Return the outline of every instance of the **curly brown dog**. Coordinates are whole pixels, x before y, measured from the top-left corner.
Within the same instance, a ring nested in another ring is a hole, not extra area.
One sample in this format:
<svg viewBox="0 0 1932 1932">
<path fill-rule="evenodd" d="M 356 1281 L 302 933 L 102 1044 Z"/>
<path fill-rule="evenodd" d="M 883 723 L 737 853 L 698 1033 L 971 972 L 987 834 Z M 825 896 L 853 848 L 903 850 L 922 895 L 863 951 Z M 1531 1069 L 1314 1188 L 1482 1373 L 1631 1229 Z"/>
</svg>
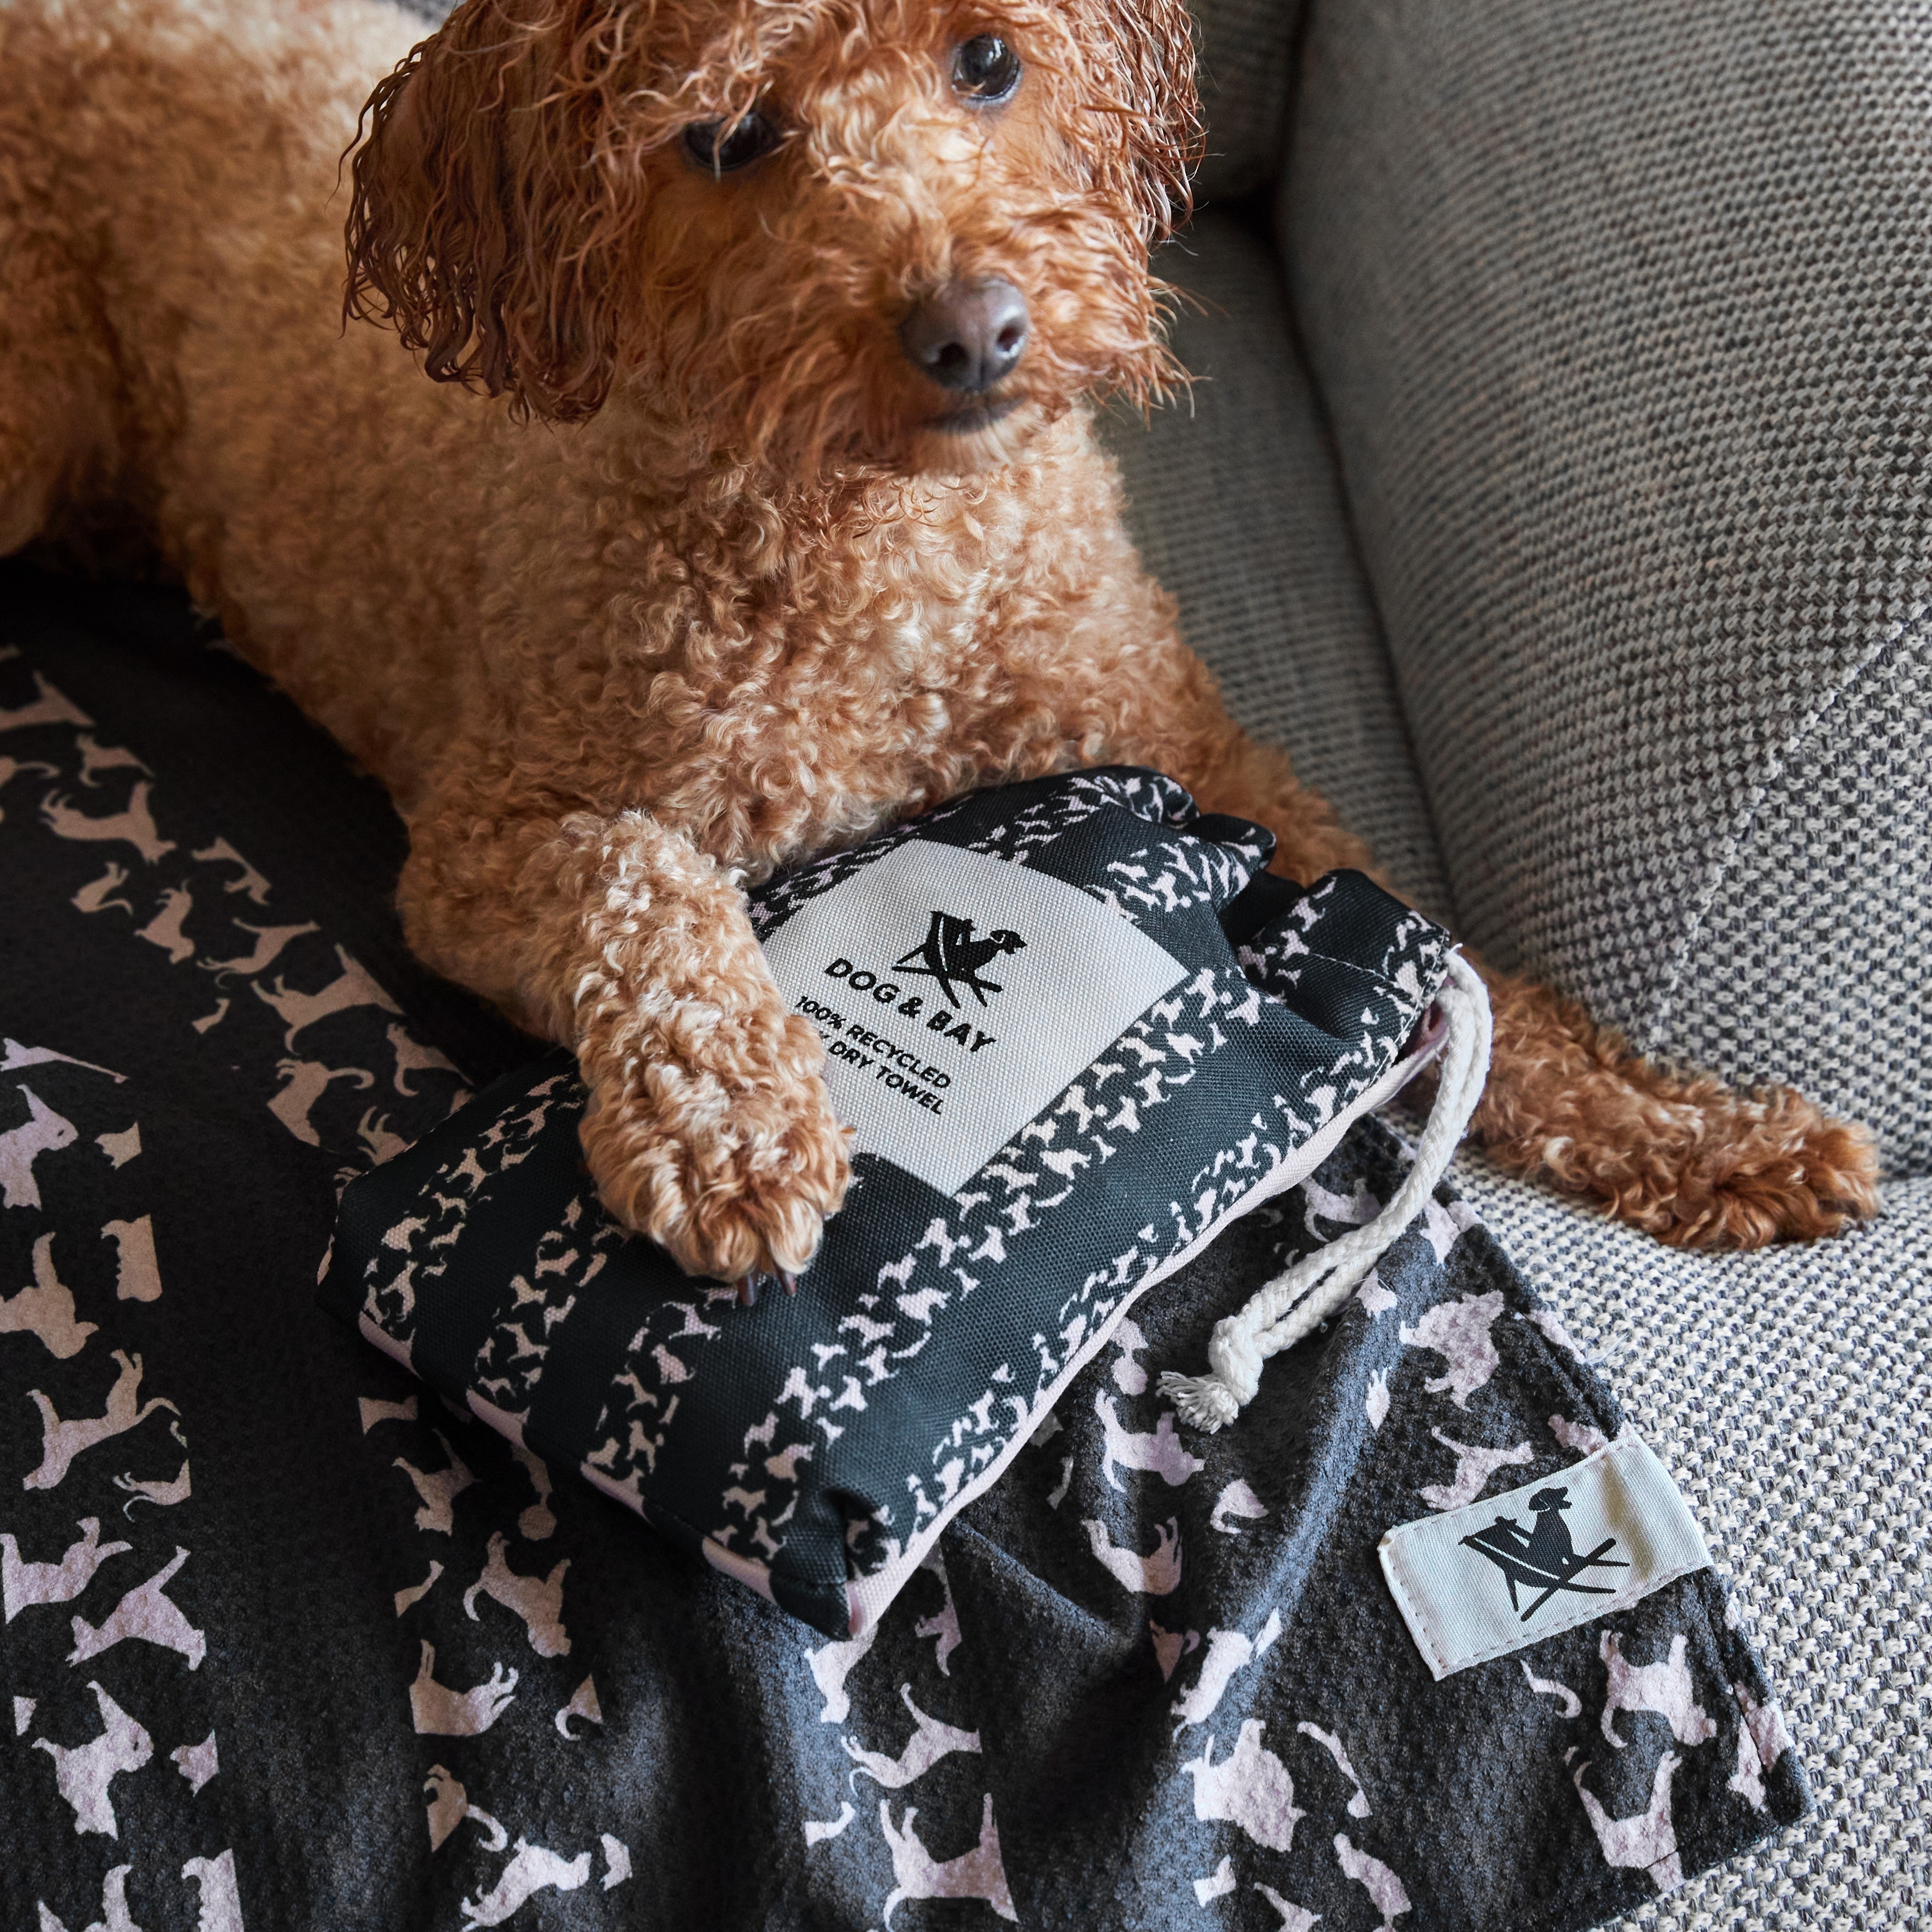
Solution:
<svg viewBox="0 0 1932 1932">
<path fill-rule="evenodd" d="M 432 39 L 386 7 L 272 0 L 19 0 L 0 22 L 0 550 L 133 524 L 244 650 L 387 783 L 411 832 L 400 903 L 423 957 L 578 1054 L 594 1098 L 584 1145 L 608 1206 L 694 1270 L 727 1279 L 805 1265 L 848 1179 L 813 1028 L 782 1004 L 746 920 L 742 882 L 973 787 L 1102 761 L 1147 764 L 1277 834 L 1280 868 L 1301 878 L 1370 859 L 1274 751 L 1240 731 L 1122 531 L 1117 476 L 1093 438 L 1090 398 L 1157 396 L 1174 380 L 1147 253 L 1184 212 L 1198 126 L 1183 0 L 469 0 Z M 1828 1232 L 1875 1205 L 1871 1141 L 1784 1090 L 1746 1097 L 1648 1065 L 1548 990 L 1496 976 L 1495 1070 L 1476 1129 L 1497 1156 L 1675 1242 L 1745 1244 Z M 349 185 L 338 171 L 376 82 Z"/>
</svg>

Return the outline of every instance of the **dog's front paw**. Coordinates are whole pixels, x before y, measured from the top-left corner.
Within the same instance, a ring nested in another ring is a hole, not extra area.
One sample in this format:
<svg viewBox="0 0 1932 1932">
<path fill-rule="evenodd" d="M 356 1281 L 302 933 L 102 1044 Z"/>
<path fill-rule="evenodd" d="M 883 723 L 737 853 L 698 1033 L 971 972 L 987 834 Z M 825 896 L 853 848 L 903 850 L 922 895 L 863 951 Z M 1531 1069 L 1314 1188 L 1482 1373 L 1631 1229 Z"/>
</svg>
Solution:
<svg viewBox="0 0 1932 1932">
<path fill-rule="evenodd" d="M 614 1055 L 585 1056 L 592 1099 L 580 1132 L 586 1160 L 604 1204 L 620 1222 L 662 1245 L 688 1274 L 734 1282 L 757 1274 L 800 1272 L 817 1251 L 824 1220 L 840 1206 L 850 1176 L 846 1132 L 833 1116 L 821 1078 L 822 1049 L 815 1032 L 802 1018 L 764 1015 L 764 1024 L 713 1030 L 681 1056 L 655 1040 L 620 1063 Z"/>
<path fill-rule="evenodd" d="M 1835 1120 L 1790 1088 L 1773 1088 L 1748 1096 L 1725 1096 L 1708 1102 L 1707 1136 L 1685 1150 L 1682 1166 L 1650 1174 L 1616 1210 L 1675 1246 L 1750 1250 L 1778 1240 L 1811 1240 L 1838 1234 L 1853 1219 L 1870 1217 L 1879 1211 L 1879 1157 L 1873 1136 L 1866 1128 Z"/>
</svg>

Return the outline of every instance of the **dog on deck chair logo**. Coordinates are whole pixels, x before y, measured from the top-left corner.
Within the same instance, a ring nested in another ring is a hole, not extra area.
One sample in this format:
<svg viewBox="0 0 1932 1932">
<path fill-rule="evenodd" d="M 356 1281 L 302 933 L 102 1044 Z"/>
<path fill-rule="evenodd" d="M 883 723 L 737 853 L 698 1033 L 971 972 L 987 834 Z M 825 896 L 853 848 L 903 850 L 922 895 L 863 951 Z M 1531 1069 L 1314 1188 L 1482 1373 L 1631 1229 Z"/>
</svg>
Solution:
<svg viewBox="0 0 1932 1932">
<path fill-rule="evenodd" d="M 1002 956 L 1024 950 L 1026 941 L 1008 928 L 995 929 L 983 938 L 975 937 L 975 920 L 934 909 L 926 939 L 895 961 L 891 970 L 901 979 L 923 978 L 936 982 L 939 998 L 928 1012 L 924 997 L 915 993 L 900 1004 L 904 988 L 895 980 L 841 956 L 827 964 L 825 974 L 913 1020 L 922 1018 L 929 1030 L 946 1033 L 974 1053 L 995 1042 L 993 1037 L 961 1019 L 960 1012 L 969 994 L 982 1009 L 989 1006 L 988 996 L 1006 991 L 1003 984 L 981 977 L 980 969 Z"/>
<path fill-rule="evenodd" d="M 849 1181 L 848 1137 L 828 1105 L 817 1033 L 778 995 L 747 918 L 745 883 L 979 786 L 1100 763 L 1148 765 L 1275 833 L 1280 869 L 1300 880 L 1372 860 L 1276 750 L 1243 734 L 1122 530 L 1118 479 L 1091 426 L 1098 398 L 1156 400 L 1178 383 L 1148 254 L 1185 217 L 1202 138 L 1184 0 L 469 0 L 438 31 L 374 0 L 18 0 L 0 13 L 0 554 L 34 543 L 96 560 L 135 552 L 182 580 L 244 651 L 386 784 L 410 829 L 400 904 L 417 952 L 578 1056 L 590 1094 L 584 1153 L 608 1208 L 696 1273 L 730 1280 L 804 1267 Z M 1784 1089 L 1746 1096 L 1645 1063 L 1548 989 L 1493 974 L 1494 1070 L 1474 1129 L 1501 1164 L 1588 1198 L 1670 1241 L 1718 1246 L 1825 1234 L 1875 1207 L 1873 1142 Z"/>
<path fill-rule="evenodd" d="M 1581 1583 L 1574 1580 L 1592 1570 L 1628 1569 L 1629 1561 L 1608 1556 L 1618 1545 L 1615 1537 L 1604 1538 L 1588 1552 L 1576 1552 L 1562 1513 L 1570 1508 L 1567 1487 L 1538 1490 L 1528 1500 L 1534 1526 L 1526 1531 L 1515 1518 L 1499 1515 L 1490 1526 L 1460 1539 L 1462 1545 L 1476 1551 L 1500 1572 L 1508 1588 L 1512 1607 L 1526 1623 L 1561 1592 L 1584 1594 L 1613 1594 L 1609 1585 Z M 1525 1596 L 1534 1591 L 1526 1609 L 1519 1594 L 1520 1586 Z"/>
<path fill-rule="evenodd" d="M 1004 990 L 999 984 L 980 979 L 978 969 L 998 958 L 1024 949 L 1025 941 L 1010 929 L 996 929 L 983 940 L 974 938 L 974 922 L 934 910 L 927 938 L 896 962 L 899 970 L 934 979 L 948 1003 L 956 1008 L 964 1004 L 954 982 L 972 994 L 982 1008 L 988 1004 L 986 994 Z"/>
</svg>

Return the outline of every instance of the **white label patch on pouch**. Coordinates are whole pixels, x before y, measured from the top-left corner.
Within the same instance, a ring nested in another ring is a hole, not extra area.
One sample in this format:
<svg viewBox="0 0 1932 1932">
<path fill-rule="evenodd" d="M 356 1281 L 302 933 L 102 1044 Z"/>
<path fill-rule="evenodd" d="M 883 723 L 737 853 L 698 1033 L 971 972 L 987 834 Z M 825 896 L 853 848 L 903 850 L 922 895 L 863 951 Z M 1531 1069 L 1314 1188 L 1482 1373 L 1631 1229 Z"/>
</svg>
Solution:
<svg viewBox="0 0 1932 1932">
<path fill-rule="evenodd" d="M 1385 1577 L 1417 1645 L 1436 1680 L 1627 1607 L 1677 1578 L 1711 1564 L 1701 1533 L 1669 1474 L 1648 1447 L 1628 1434 L 1574 1465 L 1520 1489 L 1390 1529 L 1378 1548 Z"/>
<path fill-rule="evenodd" d="M 880 1154 L 944 1193 L 953 1193 L 1184 975 L 1182 966 L 1126 919 L 1066 883 L 1009 860 L 915 840 L 809 901 L 764 944 L 770 971 L 794 1010 L 813 1021 L 826 1046 L 826 1088 L 839 1118 L 856 1128 L 856 1150 Z"/>
</svg>

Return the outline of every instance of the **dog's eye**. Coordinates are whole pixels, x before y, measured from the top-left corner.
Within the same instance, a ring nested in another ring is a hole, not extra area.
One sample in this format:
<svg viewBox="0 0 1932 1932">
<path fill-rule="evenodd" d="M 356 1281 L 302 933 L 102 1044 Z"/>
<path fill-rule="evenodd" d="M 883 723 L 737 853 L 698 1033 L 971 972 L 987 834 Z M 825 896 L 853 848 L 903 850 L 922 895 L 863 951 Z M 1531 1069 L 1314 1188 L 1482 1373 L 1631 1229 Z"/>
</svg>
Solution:
<svg viewBox="0 0 1932 1932">
<path fill-rule="evenodd" d="M 976 35 L 963 43 L 954 53 L 951 76 L 956 92 L 976 105 L 994 105 L 1009 100 L 1018 86 L 1022 65 L 1016 52 L 1000 37 L 989 33 Z"/>
<path fill-rule="evenodd" d="M 778 132 L 770 118 L 756 110 L 751 110 L 734 122 L 717 121 L 695 124 L 686 129 L 683 138 L 686 152 L 698 165 L 713 173 L 720 175 L 743 168 L 771 151 L 778 143 Z"/>
</svg>

